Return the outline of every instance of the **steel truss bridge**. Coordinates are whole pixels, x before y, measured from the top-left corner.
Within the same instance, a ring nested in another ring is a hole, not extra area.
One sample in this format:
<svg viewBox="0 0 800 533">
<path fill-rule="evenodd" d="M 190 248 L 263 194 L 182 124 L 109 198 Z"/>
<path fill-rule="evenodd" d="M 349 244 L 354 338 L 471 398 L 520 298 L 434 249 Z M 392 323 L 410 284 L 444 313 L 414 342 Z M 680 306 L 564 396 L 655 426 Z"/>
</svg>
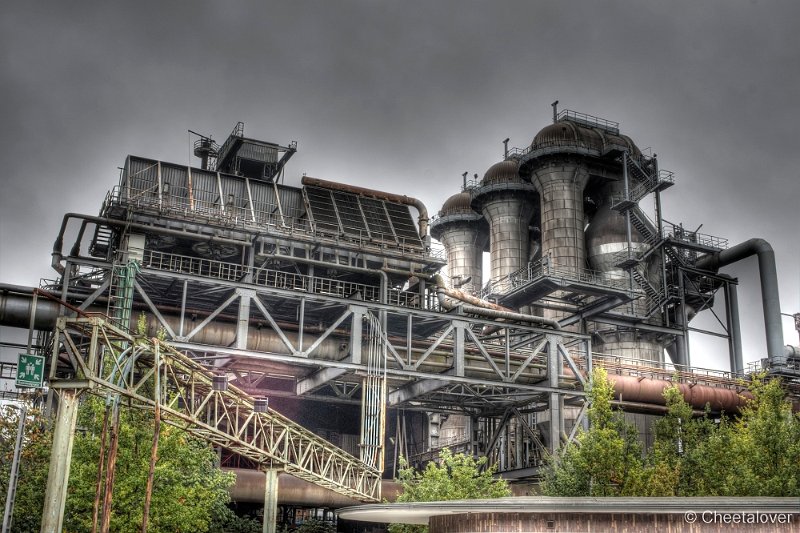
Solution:
<svg viewBox="0 0 800 533">
<path fill-rule="evenodd" d="M 135 337 L 100 317 L 95 316 L 83 318 L 60 318 L 56 329 L 58 353 L 53 354 L 60 359 L 62 371 L 65 363 L 74 373 L 69 379 L 51 375 L 50 382 L 53 389 L 85 391 L 105 397 L 109 393 L 116 393 L 129 400 L 129 406 L 153 411 L 158 404 L 163 420 L 207 441 L 250 459 L 264 468 L 278 468 L 288 473 L 358 500 L 378 502 L 380 495 L 380 472 L 278 413 L 233 385 L 228 384 L 224 376 L 197 362 L 156 338 Z"/>
</svg>

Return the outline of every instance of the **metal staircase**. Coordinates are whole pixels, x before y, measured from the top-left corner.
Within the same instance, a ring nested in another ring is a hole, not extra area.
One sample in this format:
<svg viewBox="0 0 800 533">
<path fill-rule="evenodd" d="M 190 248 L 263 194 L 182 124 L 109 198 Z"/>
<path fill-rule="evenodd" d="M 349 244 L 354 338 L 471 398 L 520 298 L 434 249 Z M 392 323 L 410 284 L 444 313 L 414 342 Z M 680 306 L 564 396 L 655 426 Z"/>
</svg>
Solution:
<svg viewBox="0 0 800 533">
<path fill-rule="evenodd" d="M 111 227 L 103 224 L 96 224 L 89 251 L 92 257 L 103 258 L 107 258 L 113 243 L 114 232 Z"/>
<path fill-rule="evenodd" d="M 624 152 L 622 160 L 625 170 L 627 182 L 626 190 L 612 198 L 611 209 L 627 217 L 629 223 L 643 239 L 638 243 L 643 247 L 635 251 L 632 247 L 633 243 L 629 242 L 627 248 L 616 253 L 616 266 L 629 271 L 632 279 L 644 291 L 646 298 L 645 316 L 648 317 L 655 313 L 670 301 L 672 297 L 669 287 L 654 287 L 641 270 L 643 263 L 660 249 L 670 248 L 664 245 L 666 241 L 660 233 L 659 226 L 648 217 L 638 206 L 638 202 L 650 193 L 658 193 L 674 184 L 674 175 L 671 171 L 659 170 L 656 159 L 643 156 L 633 157 Z M 670 258 L 676 253 L 672 250 L 666 252 Z"/>
</svg>

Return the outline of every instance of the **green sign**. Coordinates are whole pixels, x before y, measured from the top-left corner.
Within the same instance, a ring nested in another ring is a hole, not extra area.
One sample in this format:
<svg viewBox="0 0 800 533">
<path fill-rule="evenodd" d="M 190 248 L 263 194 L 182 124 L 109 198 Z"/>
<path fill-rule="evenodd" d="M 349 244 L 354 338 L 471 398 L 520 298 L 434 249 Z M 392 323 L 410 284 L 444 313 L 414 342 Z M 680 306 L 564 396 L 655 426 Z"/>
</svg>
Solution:
<svg viewBox="0 0 800 533">
<path fill-rule="evenodd" d="M 21 388 L 42 388 L 44 376 L 44 357 L 31 354 L 24 354 L 20 353 L 18 357 L 16 383 L 16 387 Z"/>
</svg>

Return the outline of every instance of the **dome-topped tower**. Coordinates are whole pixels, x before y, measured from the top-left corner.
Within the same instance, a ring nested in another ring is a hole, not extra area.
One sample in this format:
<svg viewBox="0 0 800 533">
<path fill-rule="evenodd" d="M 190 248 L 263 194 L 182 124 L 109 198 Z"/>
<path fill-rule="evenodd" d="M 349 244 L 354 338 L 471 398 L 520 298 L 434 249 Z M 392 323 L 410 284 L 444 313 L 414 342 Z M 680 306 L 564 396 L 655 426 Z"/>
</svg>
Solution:
<svg viewBox="0 0 800 533">
<path fill-rule="evenodd" d="M 471 191 L 472 208 L 483 213 L 490 226 L 491 281 L 498 282 L 527 265 L 530 250 L 529 225 L 535 210 L 535 190 L 531 184 L 522 179 L 519 173 L 519 161 L 515 159 L 507 159 L 491 166 L 486 172 L 479 186 Z"/>
<path fill-rule="evenodd" d="M 480 291 L 482 280 L 482 253 L 486 247 L 488 239 L 488 225 L 482 215 L 471 209 L 471 197 L 469 192 L 465 190 L 452 196 L 445 201 L 437 216 L 432 222 L 430 228 L 431 235 L 444 244 L 447 255 L 447 272 L 453 286 L 469 293 L 476 294 Z"/>
<path fill-rule="evenodd" d="M 530 152 L 541 156 L 550 153 L 571 153 L 599 157 L 617 154 L 626 150 L 633 155 L 639 155 L 639 150 L 629 137 L 618 133 L 615 127 L 590 127 L 582 125 L 571 120 L 560 120 L 541 129 L 535 136 L 531 144 Z"/>
<path fill-rule="evenodd" d="M 584 232 L 585 220 L 583 208 L 584 192 L 591 173 L 605 172 L 608 166 L 618 167 L 616 160 L 622 152 L 639 155 L 639 150 L 630 138 L 619 134 L 617 124 L 612 122 L 568 111 L 565 116 L 541 129 L 534 137 L 529 149 L 522 159 L 522 176 L 528 177 L 541 197 L 541 230 L 542 234 L 541 253 L 559 267 L 577 271 L 586 267 L 586 258 Z M 605 170 L 590 170 L 594 166 Z"/>
</svg>

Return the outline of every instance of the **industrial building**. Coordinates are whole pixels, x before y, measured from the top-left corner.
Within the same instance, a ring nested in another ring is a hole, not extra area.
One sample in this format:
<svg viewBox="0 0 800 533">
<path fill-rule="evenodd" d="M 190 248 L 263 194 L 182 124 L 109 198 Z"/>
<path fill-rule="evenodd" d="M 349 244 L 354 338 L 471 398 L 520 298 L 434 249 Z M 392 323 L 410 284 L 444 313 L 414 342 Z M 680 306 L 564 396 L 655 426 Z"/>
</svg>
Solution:
<svg viewBox="0 0 800 533">
<path fill-rule="evenodd" d="M 375 501 L 396 471 L 399 455 L 421 464 L 444 447 L 490 457 L 504 477 L 521 484 L 536 483 L 544 457 L 586 424 L 586 385 L 593 366 L 603 366 L 614 381 L 618 404 L 638 426 L 646 442 L 650 418 L 664 412 L 662 390 L 676 380 L 694 408 L 734 412 L 741 403 L 739 378 L 745 377 L 735 279 L 725 274 L 724 266 L 753 255 L 758 257 L 768 351 L 759 368 L 785 378 L 789 394 L 800 395 L 800 350 L 783 344 L 774 255 L 768 243 L 758 238 L 730 247 L 724 238 L 701 234 L 665 220 L 660 199 L 681 181 L 621 131 L 618 123 L 553 106 L 553 122 L 541 129 L 526 148 L 507 148 L 481 179 L 467 180 L 431 216 L 424 204 L 401 190 L 381 191 L 305 176 L 296 181 L 285 169 L 298 148 L 247 137 L 240 122 L 221 145 L 208 136 L 196 136 L 197 167 L 130 155 L 96 215 L 66 213 L 51 255 L 58 278 L 38 289 L 0 286 L 0 324 L 37 330 L 37 344 L 50 360 L 50 385 L 62 407 L 76 401 L 81 390 L 126 395 L 145 408 L 160 404 L 168 420 L 194 423 L 193 432 L 222 448 L 222 465 L 240 473 L 234 499 L 261 503 L 272 485 L 285 518 L 297 507 L 336 507 L 356 500 Z M 688 333 L 693 318 L 723 300 L 730 368 L 693 370 Z M 131 334 L 141 322 L 149 337 L 163 336 L 172 348 L 138 343 Z M 144 398 L 142 390 L 158 375 L 155 396 Z M 102 366 L 108 353 L 117 359 L 117 370 Z M 69 431 L 69 413 L 63 413 L 62 427 Z"/>
</svg>

